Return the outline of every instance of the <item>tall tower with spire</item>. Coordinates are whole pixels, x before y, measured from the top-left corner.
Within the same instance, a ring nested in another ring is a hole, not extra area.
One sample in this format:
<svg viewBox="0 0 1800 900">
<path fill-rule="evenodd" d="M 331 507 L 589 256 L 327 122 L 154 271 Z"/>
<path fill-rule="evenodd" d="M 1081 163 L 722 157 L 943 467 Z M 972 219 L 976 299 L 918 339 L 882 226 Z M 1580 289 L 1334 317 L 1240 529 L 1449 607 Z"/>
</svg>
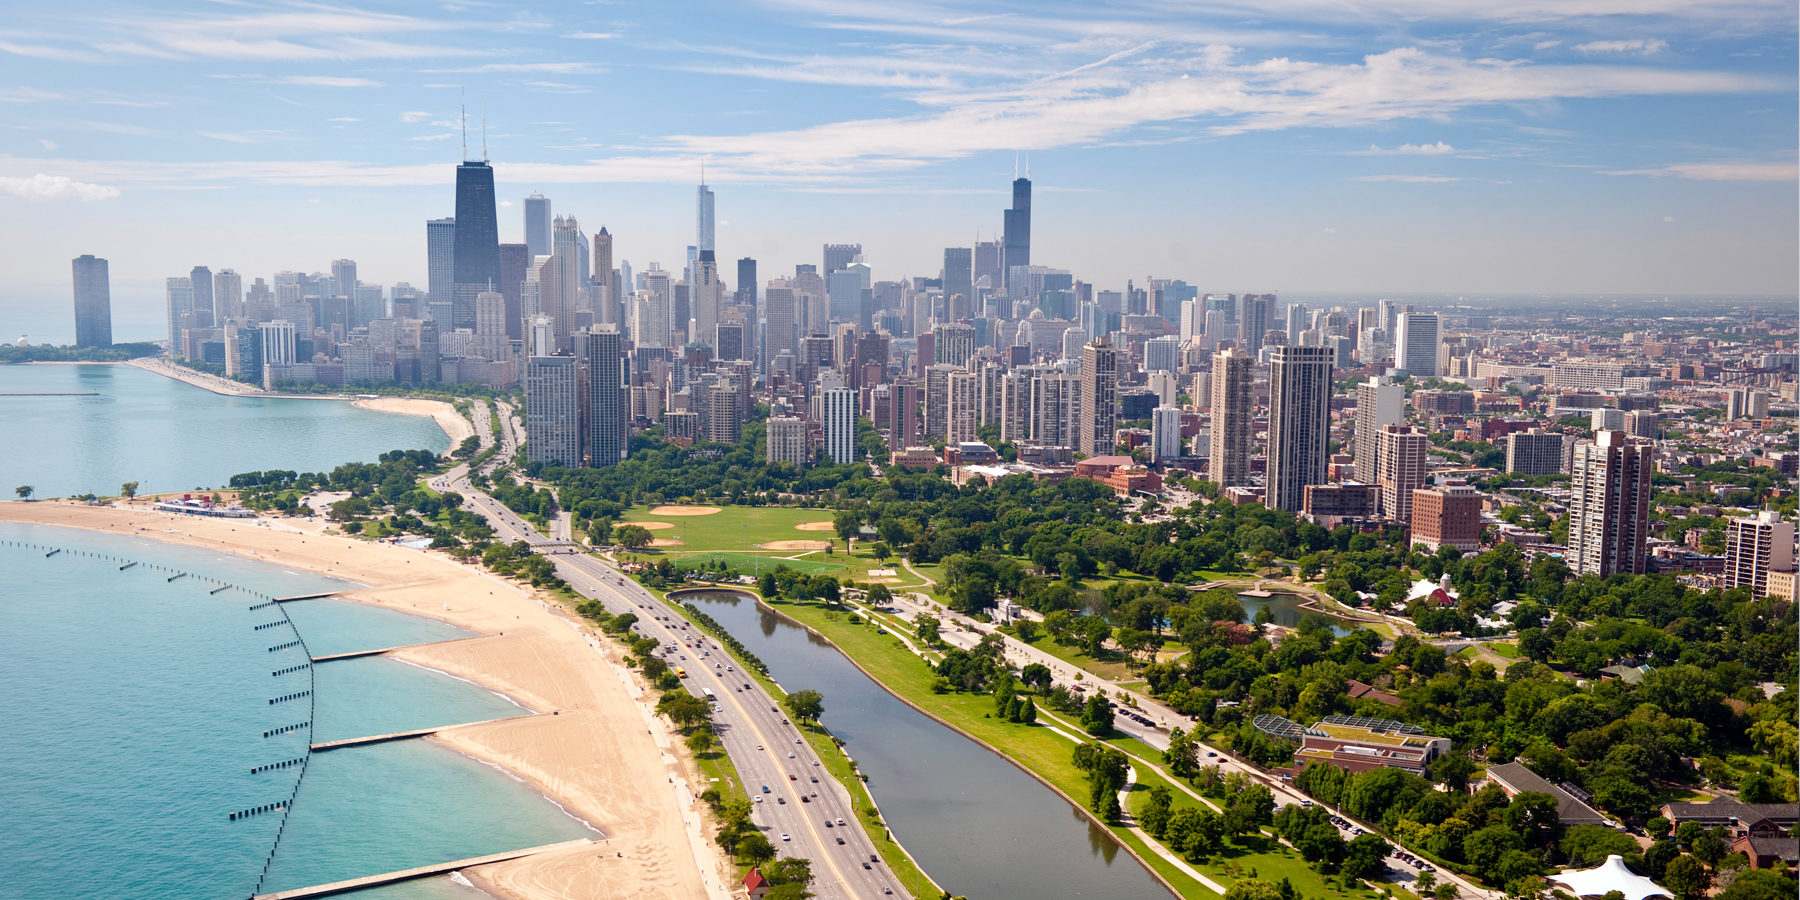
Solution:
<svg viewBox="0 0 1800 900">
<path fill-rule="evenodd" d="M 483 136 L 483 159 L 476 161 L 467 159 L 466 114 L 463 121 L 464 141 L 464 160 L 456 169 L 456 223 L 452 263 L 453 275 L 452 317 L 451 323 L 439 323 L 440 328 L 476 328 L 476 299 L 483 292 L 497 289 L 500 283 L 499 248 L 493 171 L 485 157 L 485 132 Z"/>
<path fill-rule="evenodd" d="M 701 179 L 697 191 L 697 251 L 702 253 L 716 250 L 715 237 L 714 192 L 705 184 L 704 159 L 701 166 Z"/>
<path fill-rule="evenodd" d="M 1012 206 L 1003 212 L 1003 250 L 1001 275 L 1008 297 L 1017 299 L 1024 286 L 1015 284 L 1015 269 L 1030 266 L 1031 224 L 1031 186 L 1028 163 L 1024 176 L 1019 176 L 1015 161 L 1015 179 L 1012 183 Z"/>
</svg>

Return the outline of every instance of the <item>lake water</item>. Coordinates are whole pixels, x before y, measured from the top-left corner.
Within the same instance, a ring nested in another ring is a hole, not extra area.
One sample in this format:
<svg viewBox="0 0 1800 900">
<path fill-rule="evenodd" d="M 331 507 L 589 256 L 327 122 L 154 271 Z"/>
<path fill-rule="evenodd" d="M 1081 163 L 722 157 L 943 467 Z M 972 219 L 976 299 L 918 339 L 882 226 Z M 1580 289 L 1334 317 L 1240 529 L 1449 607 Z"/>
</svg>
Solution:
<svg viewBox="0 0 1800 900">
<path fill-rule="evenodd" d="M 16 485 L 31 485 L 39 498 L 90 493 L 115 496 L 124 482 L 137 480 L 143 493 L 223 487 L 231 475 L 258 470 L 326 471 L 349 461 L 371 462 L 387 450 L 448 450 L 449 440 L 430 418 L 362 410 L 342 400 L 287 399 L 223 396 L 150 372 L 123 365 L 0 365 L 0 419 L 14 438 L 0 443 L 0 488 L 9 500 Z M 91 394 L 95 396 L 17 396 L 23 394 Z"/>
<path fill-rule="evenodd" d="M 937 883 L 956 894 L 979 898 L 1034 897 L 1168 900 L 1171 894 L 1112 839 L 1066 801 L 1002 758 L 895 699 L 824 640 L 768 611 L 735 591 L 684 592 L 679 599 L 695 603 L 769 666 L 770 676 L 790 689 L 815 688 L 823 694 L 826 724 L 855 759 L 893 832 Z"/>
<path fill-rule="evenodd" d="M 1301 619 L 1309 613 L 1322 616 L 1337 636 L 1349 635 L 1353 630 L 1345 620 L 1329 616 L 1318 610 L 1302 609 L 1307 598 L 1288 593 L 1273 592 L 1269 597 L 1255 597 L 1237 594 L 1246 611 L 1245 622 L 1253 622 L 1259 611 L 1265 607 L 1269 609 L 1274 624 L 1289 627 L 1297 627 Z"/>
<path fill-rule="evenodd" d="M 519 706 L 479 686 L 390 659 L 369 658 L 304 666 L 307 649 L 335 652 L 455 638 L 467 633 L 435 621 L 341 601 L 305 601 L 255 610 L 252 591 L 279 596 L 340 588 L 342 582 L 198 549 L 58 528 L 0 524 L 0 569 L 8 579 L 0 600 L 0 822 L 0 898 L 120 897 L 242 900 L 268 864 L 262 890 L 281 890 L 596 834 L 506 773 L 425 740 L 406 741 L 312 754 L 307 764 L 252 772 L 273 763 L 306 758 L 308 742 L 522 714 Z M 431 900 L 483 896 L 446 877 L 357 894 L 387 900 Z M 229 813 L 290 799 L 293 809 L 231 821 Z M 271 704 L 269 700 L 312 689 L 312 696 Z M 303 723 L 310 727 L 266 737 L 264 733 Z M 248 589 L 223 589 L 200 574 Z M 309 646 L 272 651 L 303 637 Z"/>
</svg>

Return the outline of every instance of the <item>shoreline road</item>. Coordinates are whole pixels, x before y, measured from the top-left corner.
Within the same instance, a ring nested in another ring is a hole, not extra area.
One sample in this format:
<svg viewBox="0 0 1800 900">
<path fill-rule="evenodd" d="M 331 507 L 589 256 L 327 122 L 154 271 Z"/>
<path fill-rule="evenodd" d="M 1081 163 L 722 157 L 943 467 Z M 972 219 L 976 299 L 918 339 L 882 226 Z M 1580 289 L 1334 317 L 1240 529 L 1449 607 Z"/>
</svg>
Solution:
<svg viewBox="0 0 1800 900">
<path fill-rule="evenodd" d="M 484 516 L 502 541 L 523 540 L 551 557 L 559 575 L 583 596 L 600 601 L 614 614 L 632 613 L 639 617 L 633 632 L 657 640 L 667 663 L 686 669 L 688 692 L 715 700 L 713 720 L 722 744 L 753 802 L 751 819 L 781 854 L 811 860 L 813 879 L 810 890 L 822 900 L 855 900 L 904 895 L 904 890 L 855 819 L 857 812 L 849 791 L 828 773 L 772 695 L 741 671 L 715 640 L 690 624 L 671 606 L 599 558 L 545 536 L 490 496 L 469 484 L 465 465 L 431 480 L 433 489 L 462 492 L 468 508 Z"/>
</svg>

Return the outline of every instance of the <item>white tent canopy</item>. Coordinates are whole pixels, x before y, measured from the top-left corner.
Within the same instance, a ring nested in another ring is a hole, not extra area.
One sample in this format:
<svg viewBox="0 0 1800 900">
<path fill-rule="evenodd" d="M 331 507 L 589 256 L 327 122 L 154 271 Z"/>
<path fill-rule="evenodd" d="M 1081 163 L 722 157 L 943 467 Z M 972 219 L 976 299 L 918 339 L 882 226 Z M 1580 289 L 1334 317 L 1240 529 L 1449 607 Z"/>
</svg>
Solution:
<svg viewBox="0 0 1800 900">
<path fill-rule="evenodd" d="M 1652 897 L 1673 897 L 1673 893 L 1657 885 L 1649 879 L 1631 872 L 1620 855 L 1609 855 L 1605 862 L 1593 868 L 1584 870 L 1570 869 L 1549 877 L 1551 882 L 1565 887 L 1579 897 L 1599 897 L 1613 891 L 1619 891 L 1626 900 L 1645 900 Z"/>
</svg>

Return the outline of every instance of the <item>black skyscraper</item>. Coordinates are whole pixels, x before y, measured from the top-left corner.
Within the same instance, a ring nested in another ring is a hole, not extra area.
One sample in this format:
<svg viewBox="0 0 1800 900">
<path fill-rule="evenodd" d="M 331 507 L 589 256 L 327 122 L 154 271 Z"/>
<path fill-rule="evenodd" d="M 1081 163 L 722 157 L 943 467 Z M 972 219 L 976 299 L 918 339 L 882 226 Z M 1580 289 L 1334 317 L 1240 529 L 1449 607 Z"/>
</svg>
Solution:
<svg viewBox="0 0 1800 900">
<path fill-rule="evenodd" d="M 466 161 L 457 167 L 456 186 L 456 223 L 453 263 L 454 269 L 454 291 L 451 328 L 475 329 L 476 300 L 479 293 L 497 288 L 501 284 L 493 171 L 486 161 Z"/>
<path fill-rule="evenodd" d="M 1012 280 L 1014 266 L 1030 266 L 1031 222 L 1031 183 L 1028 177 L 1019 177 L 1013 181 L 1013 204 L 1003 215 L 1003 239 L 1004 243 L 1002 276 L 1009 297 L 1017 297 Z"/>
</svg>

